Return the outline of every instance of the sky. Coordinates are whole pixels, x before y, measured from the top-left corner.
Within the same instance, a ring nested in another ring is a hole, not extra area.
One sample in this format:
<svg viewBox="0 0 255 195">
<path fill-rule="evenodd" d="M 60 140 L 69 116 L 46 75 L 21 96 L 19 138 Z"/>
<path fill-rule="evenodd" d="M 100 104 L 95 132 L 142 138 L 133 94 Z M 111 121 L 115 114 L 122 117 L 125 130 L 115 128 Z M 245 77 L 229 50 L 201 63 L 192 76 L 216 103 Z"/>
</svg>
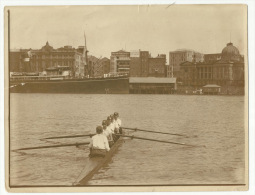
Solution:
<svg viewBox="0 0 255 195">
<path fill-rule="evenodd" d="M 191 49 L 205 54 L 210 53 L 220 53 L 227 43 L 231 41 L 239 50 L 242 55 L 245 51 L 247 34 L 246 6 L 241 5 L 159 5 L 109 6 L 83 6 L 19 7 L 10 7 L 10 39 L 11 49 L 27 48 L 40 49 L 48 41 L 50 45 L 56 48 L 62 47 L 66 45 L 70 45 L 76 48 L 80 46 L 84 45 L 84 32 L 86 33 L 87 47 L 89 51 L 89 55 L 100 56 L 109 58 L 112 52 L 122 49 L 129 51 L 137 50 L 141 49 L 150 52 L 154 58 L 159 54 L 166 54 L 168 59 L 169 52 L 184 48 Z"/>
</svg>

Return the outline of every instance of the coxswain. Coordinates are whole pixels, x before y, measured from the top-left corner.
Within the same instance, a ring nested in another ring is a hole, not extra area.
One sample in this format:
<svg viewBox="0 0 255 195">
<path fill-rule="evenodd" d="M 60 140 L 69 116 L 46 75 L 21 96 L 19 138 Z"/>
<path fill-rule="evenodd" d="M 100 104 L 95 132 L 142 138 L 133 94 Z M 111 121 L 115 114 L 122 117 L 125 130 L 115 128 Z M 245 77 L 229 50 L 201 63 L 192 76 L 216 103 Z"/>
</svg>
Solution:
<svg viewBox="0 0 255 195">
<path fill-rule="evenodd" d="M 103 134 L 107 137 L 109 144 L 110 148 L 114 143 L 112 136 L 112 131 L 111 131 L 109 127 L 108 129 L 108 121 L 107 120 L 103 120 L 102 122 L 103 130 Z"/>
<path fill-rule="evenodd" d="M 114 116 L 114 123 L 115 129 L 114 127 L 115 133 L 122 134 L 121 121 L 120 117 L 119 119 L 119 115 L 116 111 L 113 116 Z"/>
<path fill-rule="evenodd" d="M 96 128 L 96 132 L 97 134 L 93 136 L 89 145 L 90 151 L 90 157 L 97 156 L 105 156 L 107 151 L 109 151 L 110 150 L 108 141 L 106 137 L 103 133 L 103 129 L 102 126 L 97 126 Z"/>
</svg>

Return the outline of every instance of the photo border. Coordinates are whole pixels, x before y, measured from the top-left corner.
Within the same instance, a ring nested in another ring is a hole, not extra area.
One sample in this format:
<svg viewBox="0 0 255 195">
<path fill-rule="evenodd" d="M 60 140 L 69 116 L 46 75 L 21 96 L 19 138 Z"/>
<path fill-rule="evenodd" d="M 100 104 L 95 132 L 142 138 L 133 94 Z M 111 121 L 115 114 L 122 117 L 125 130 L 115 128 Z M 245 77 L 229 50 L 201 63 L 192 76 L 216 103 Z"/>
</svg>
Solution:
<svg viewBox="0 0 255 195">
<path fill-rule="evenodd" d="M 170 191 L 174 192 L 181 191 L 183 192 L 188 191 L 231 191 L 248 190 L 248 185 L 244 187 L 236 186 L 214 186 L 182 186 L 184 185 L 176 186 L 163 186 L 158 186 L 120 187 L 114 186 L 114 190 L 108 188 L 113 188 L 112 186 L 108 187 L 100 187 L 100 188 L 92 186 L 84 187 L 69 187 L 59 186 L 64 188 L 63 190 L 58 187 L 34 187 L 22 188 L 18 187 L 12 188 L 9 187 L 9 179 L 8 179 L 5 187 L 8 192 L 124 192 L 145 192 L 143 191 L 151 192 L 156 191 L 161 192 Z M 10 107 L 9 84 L 9 69 L 5 65 L 4 69 L 5 75 L 4 85 L 5 105 L 5 110 L 4 114 L 5 122 L 5 165 L 9 165 L 9 155 L 10 151 L 9 144 L 10 140 L 9 133 L 9 122 L 8 123 L 5 121 L 9 121 L 10 116 Z M 250 133 L 248 130 L 249 123 L 248 118 L 249 107 L 248 102 L 249 101 L 248 96 L 249 94 L 250 96 L 249 85 L 245 84 L 245 126 L 246 131 L 245 136 L 245 178 L 246 184 L 248 184 L 249 176 L 249 157 L 248 159 L 249 151 L 249 144 L 248 140 L 252 137 L 249 137 Z M 5 59 L 4 57 L 5 64 L 9 64 L 8 63 L 9 56 L 6 56 L 6 51 L 8 51 L 8 44 L 6 44 L 6 35 L 8 35 L 6 27 L 6 14 L 4 15 L 5 23 L 4 33 L 5 35 L 5 45 L 4 43 Z M 247 57 L 245 60 L 245 82 L 248 83 L 250 72 L 249 73 L 251 63 L 249 54 L 249 65 Z M 4 170 L 6 171 L 5 179 L 9 178 L 9 171 Z M 250 49 L 250 45 L 246 39 L 247 49 Z M 248 52 L 243 52 L 246 57 Z M 8 105 L 8 109 L 6 111 L 6 105 Z M 250 37 L 250 33 L 246 32 Z M 250 10 L 246 13 L 249 14 Z M 249 4 L 247 9 L 249 10 Z M 4 12 L 6 12 L 6 6 Z M 250 20 L 249 16 L 247 20 Z"/>
</svg>

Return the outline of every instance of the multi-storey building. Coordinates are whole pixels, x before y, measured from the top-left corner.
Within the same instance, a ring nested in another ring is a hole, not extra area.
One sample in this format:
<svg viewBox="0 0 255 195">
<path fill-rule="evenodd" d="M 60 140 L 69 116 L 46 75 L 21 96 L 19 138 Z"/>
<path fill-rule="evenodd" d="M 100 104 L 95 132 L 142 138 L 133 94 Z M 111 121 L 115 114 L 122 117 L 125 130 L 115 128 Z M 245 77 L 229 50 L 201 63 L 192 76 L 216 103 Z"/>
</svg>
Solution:
<svg viewBox="0 0 255 195">
<path fill-rule="evenodd" d="M 166 56 L 165 54 L 161 54 L 159 55 L 155 58 L 150 57 L 148 60 L 149 60 L 149 69 L 148 76 L 157 77 L 165 77 L 165 70 L 166 60 Z"/>
<path fill-rule="evenodd" d="M 141 66 L 140 71 L 141 71 L 140 74 L 141 77 L 147 77 L 149 73 L 149 59 L 151 56 L 149 52 L 150 51 L 140 51 L 140 59 L 141 61 L 140 68 Z"/>
<path fill-rule="evenodd" d="M 102 70 L 103 68 L 102 73 L 105 74 L 109 74 L 110 72 L 110 59 L 109 59 L 105 57 L 101 59 L 100 58 L 100 62 L 102 65 Z"/>
<path fill-rule="evenodd" d="M 204 54 L 204 61 L 207 62 L 213 62 L 217 61 L 221 59 L 221 53 L 217 53 L 213 54 Z"/>
<path fill-rule="evenodd" d="M 140 51 L 142 50 L 128 52 L 121 50 L 117 52 L 112 52 L 111 59 L 111 73 L 125 73 L 132 77 L 146 77 L 150 76 L 157 77 L 165 77 L 165 72 L 166 56 L 165 54 L 161 54 L 159 55 L 155 58 L 151 57 L 150 53 L 147 51 Z"/>
<path fill-rule="evenodd" d="M 197 52 L 196 52 L 192 50 L 180 49 L 175 51 L 169 52 L 169 65 L 171 66 L 170 70 L 172 71 L 170 74 L 178 78 L 179 77 L 180 69 L 180 64 L 187 61 L 190 62 L 203 62 L 204 60 L 204 54 Z"/>
<path fill-rule="evenodd" d="M 47 40 L 45 47 L 44 45 L 41 49 L 29 49 L 11 50 L 10 55 L 10 72 L 42 72 L 46 70 L 46 68 L 64 66 L 70 67 L 71 72 L 71 76 L 76 77 L 84 77 L 84 59 L 83 54 L 76 49 L 70 46 L 65 46 L 61 48 L 55 49 L 52 46 L 51 47 Z"/>
<path fill-rule="evenodd" d="M 130 77 L 139 77 L 141 74 L 141 61 L 140 57 L 130 57 Z"/>
<path fill-rule="evenodd" d="M 165 73 L 166 77 L 173 77 L 172 72 L 172 67 L 170 65 L 166 65 L 165 68 Z"/>
<path fill-rule="evenodd" d="M 125 74 L 129 74 L 130 72 L 130 52 L 127 52 L 123 50 L 120 50 L 116 52 L 112 52 L 111 55 L 110 68 L 110 72 L 114 74 L 116 73 Z"/>
<path fill-rule="evenodd" d="M 90 77 L 103 77 L 105 75 L 110 73 L 110 60 L 107 58 L 106 57 L 102 58 L 98 58 L 90 55 L 89 57 L 88 55 L 88 70 Z"/>
<path fill-rule="evenodd" d="M 226 47 L 222 51 L 221 55 L 220 60 L 210 60 L 203 62 L 185 62 L 180 65 L 180 81 L 183 85 L 179 87 L 185 87 L 200 88 L 208 84 L 213 84 L 221 86 L 223 93 L 228 93 L 230 90 L 233 93 L 239 93 L 244 94 L 244 61 L 243 57 L 239 54 L 239 50 L 231 43 L 228 43 Z"/>
</svg>

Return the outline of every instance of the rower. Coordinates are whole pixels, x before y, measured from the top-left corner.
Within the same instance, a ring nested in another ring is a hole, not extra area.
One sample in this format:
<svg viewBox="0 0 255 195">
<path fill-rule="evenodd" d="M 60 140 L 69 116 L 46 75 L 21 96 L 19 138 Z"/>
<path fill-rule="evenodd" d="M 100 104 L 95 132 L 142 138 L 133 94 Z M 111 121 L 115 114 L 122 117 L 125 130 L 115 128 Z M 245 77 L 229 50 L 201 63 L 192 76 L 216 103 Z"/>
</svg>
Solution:
<svg viewBox="0 0 255 195">
<path fill-rule="evenodd" d="M 105 135 L 103 135 L 103 128 L 101 126 L 97 126 L 96 131 L 97 134 L 93 136 L 89 145 L 90 151 L 90 157 L 101 156 L 105 156 L 107 151 L 109 151 L 110 150 L 108 141 Z"/>
<path fill-rule="evenodd" d="M 113 117 L 109 116 L 107 117 L 107 121 L 109 121 L 108 128 L 112 131 L 110 132 L 114 133 L 114 127 L 115 129 L 113 122 Z"/>
<path fill-rule="evenodd" d="M 114 122 L 113 115 L 111 115 L 107 118 L 109 122 L 108 123 L 108 127 L 112 133 L 112 137 L 114 142 L 116 142 L 118 140 L 118 136 L 115 135 L 115 122 L 114 124 L 113 120 Z"/>
<path fill-rule="evenodd" d="M 115 130 L 116 133 L 122 134 L 121 121 L 120 117 L 119 119 L 119 115 L 116 111 L 113 116 L 114 116 L 114 120 Z"/>
<path fill-rule="evenodd" d="M 107 137 L 109 144 L 110 148 L 114 143 L 112 136 L 112 131 L 111 131 L 109 127 L 108 129 L 108 121 L 107 120 L 103 120 L 102 122 L 103 130 L 103 134 Z"/>
</svg>

